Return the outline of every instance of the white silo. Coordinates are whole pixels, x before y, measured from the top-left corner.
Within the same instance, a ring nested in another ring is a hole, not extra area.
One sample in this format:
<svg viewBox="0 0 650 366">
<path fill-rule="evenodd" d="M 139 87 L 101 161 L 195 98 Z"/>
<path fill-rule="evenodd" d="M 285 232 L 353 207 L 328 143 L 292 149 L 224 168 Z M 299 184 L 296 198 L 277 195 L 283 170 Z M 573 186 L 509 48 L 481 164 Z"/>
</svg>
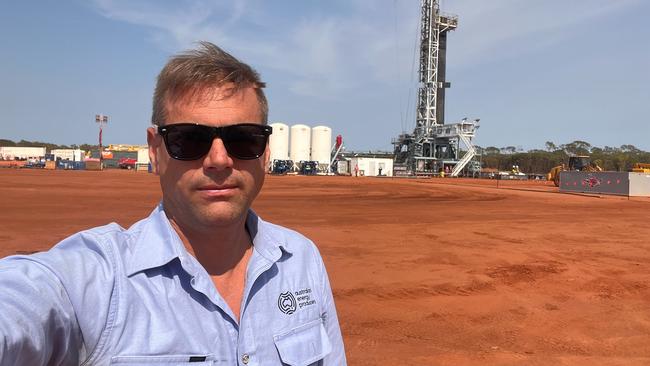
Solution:
<svg viewBox="0 0 650 366">
<path fill-rule="evenodd" d="M 332 132 L 331 128 L 324 126 L 317 126 L 312 128 L 311 141 L 311 160 L 318 161 L 318 165 L 325 165 L 321 168 L 326 168 L 330 161 L 331 155 L 331 150 Z"/>
<path fill-rule="evenodd" d="M 297 164 L 301 161 L 306 161 L 310 160 L 310 148 L 311 130 L 308 126 L 301 124 L 296 124 L 291 127 L 290 134 L 290 158 L 293 162 Z"/>
<path fill-rule="evenodd" d="M 273 123 L 269 125 L 273 128 L 272 133 L 269 138 L 270 160 L 271 164 L 275 160 L 289 160 L 289 129 L 288 125 L 281 123 Z"/>
</svg>

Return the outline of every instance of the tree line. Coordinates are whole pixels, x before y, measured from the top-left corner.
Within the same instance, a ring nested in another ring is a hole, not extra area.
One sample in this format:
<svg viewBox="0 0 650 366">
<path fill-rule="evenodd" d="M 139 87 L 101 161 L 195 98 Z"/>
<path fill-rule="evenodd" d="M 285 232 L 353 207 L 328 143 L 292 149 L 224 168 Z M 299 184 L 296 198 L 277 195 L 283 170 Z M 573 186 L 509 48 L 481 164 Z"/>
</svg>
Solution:
<svg viewBox="0 0 650 366">
<path fill-rule="evenodd" d="M 577 140 L 570 143 L 557 145 L 549 140 L 545 144 L 545 150 L 535 149 L 527 151 L 522 151 L 513 146 L 498 148 L 493 146 L 482 148 L 478 146 L 482 168 L 490 168 L 508 172 L 516 164 L 522 172 L 533 174 L 546 174 L 553 167 L 568 162 L 568 156 L 583 155 L 590 156 L 592 163 L 597 163 L 604 171 L 630 171 L 635 163 L 650 163 L 650 153 L 639 149 L 632 145 L 622 145 L 618 147 L 605 146 L 601 148 L 584 141 Z"/>
<path fill-rule="evenodd" d="M 74 144 L 70 145 L 60 145 L 49 143 L 37 141 L 32 141 L 22 140 L 15 142 L 11 140 L 5 139 L 0 139 L 0 146 L 13 147 L 45 147 L 48 152 L 54 149 L 80 149 L 85 151 L 98 150 L 100 146 L 96 145 L 84 144 L 78 145 Z"/>
<path fill-rule="evenodd" d="M 516 164 L 522 172 L 533 174 L 546 174 L 552 167 L 568 162 L 568 157 L 574 155 L 587 155 L 591 157 L 591 161 L 597 164 L 606 171 L 629 171 L 635 163 L 650 163 L 650 153 L 639 149 L 632 145 L 622 145 L 618 147 L 605 146 L 601 148 L 584 141 L 577 140 L 570 143 L 557 145 L 549 140 L 545 144 L 545 150 L 536 149 L 524 151 L 513 146 L 509 146 L 500 148 L 492 146 L 484 148 L 477 146 L 480 157 L 482 168 L 489 168 L 508 172 Z M 21 140 L 17 142 L 6 139 L 0 139 L 0 146 L 45 147 L 49 152 L 53 149 L 79 149 L 87 151 L 98 150 L 98 145 L 83 144 L 61 145 L 36 141 Z"/>
</svg>

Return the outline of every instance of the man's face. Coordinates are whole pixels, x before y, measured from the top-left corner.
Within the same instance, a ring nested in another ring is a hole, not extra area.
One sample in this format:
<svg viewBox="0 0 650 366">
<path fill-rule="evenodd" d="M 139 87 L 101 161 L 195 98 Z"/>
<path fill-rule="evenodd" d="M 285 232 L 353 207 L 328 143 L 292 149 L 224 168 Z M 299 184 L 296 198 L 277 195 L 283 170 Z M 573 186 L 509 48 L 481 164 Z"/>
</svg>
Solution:
<svg viewBox="0 0 650 366">
<path fill-rule="evenodd" d="M 229 156 L 220 138 L 215 138 L 207 155 L 197 160 L 185 161 L 172 159 L 166 149 L 162 136 L 153 134 L 153 129 L 148 130 L 149 152 L 153 170 L 159 175 L 163 196 L 163 204 L 166 214 L 185 230 L 202 230 L 230 225 L 243 221 L 250 206 L 262 187 L 269 155 L 268 144 L 263 156 L 253 160 L 242 160 Z M 175 102 L 167 105 L 167 125 L 185 122 L 189 122 L 212 126 L 223 126 L 242 123 L 261 123 L 260 107 L 254 88 L 246 88 L 230 96 L 225 96 L 223 87 L 205 91 L 188 103 Z"/>
</svg>

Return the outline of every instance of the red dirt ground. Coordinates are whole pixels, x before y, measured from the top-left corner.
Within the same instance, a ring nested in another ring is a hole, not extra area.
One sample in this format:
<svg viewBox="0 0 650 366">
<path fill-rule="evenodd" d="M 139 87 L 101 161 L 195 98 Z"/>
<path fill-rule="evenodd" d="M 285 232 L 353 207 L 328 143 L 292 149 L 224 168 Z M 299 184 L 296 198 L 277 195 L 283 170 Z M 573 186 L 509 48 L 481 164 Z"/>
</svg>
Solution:
<svg viewBox="0 0 650 366">
<path fill-rule="evenodd" d="M 500 182 L 483 180 L 270 176 L 254 208 L 265 219 L 298 230 L 316 241 L 328 266 L 350 365 L 649 365 L 650 359 L 650 199 L 585 196 L 561 194 L 545 182 Z M 78 230 L 115 221 L 125 227 L 148 214 L 161 197 L 156 176 L 128 171 L 57 171 L 0 169 L 0 256 L 46 249 Z"/>
</svg>

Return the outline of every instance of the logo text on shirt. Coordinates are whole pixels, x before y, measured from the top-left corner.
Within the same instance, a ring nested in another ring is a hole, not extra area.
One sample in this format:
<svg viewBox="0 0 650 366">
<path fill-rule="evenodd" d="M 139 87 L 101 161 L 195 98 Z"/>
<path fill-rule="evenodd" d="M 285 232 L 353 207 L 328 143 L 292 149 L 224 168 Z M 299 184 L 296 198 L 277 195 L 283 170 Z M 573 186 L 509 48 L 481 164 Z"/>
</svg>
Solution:
<svg viewBox="0 0 650 366">
<path fill-rule="evenodd" d="M 315 300 L 311 298 L 311 294 L 312 292 L 311 288 L 306 288 L 295 292 L 296 299 L 298 303 L 298 307 L 301 308 L 309 306 L 315 304 L 316 302 Z"/>
</svg>

